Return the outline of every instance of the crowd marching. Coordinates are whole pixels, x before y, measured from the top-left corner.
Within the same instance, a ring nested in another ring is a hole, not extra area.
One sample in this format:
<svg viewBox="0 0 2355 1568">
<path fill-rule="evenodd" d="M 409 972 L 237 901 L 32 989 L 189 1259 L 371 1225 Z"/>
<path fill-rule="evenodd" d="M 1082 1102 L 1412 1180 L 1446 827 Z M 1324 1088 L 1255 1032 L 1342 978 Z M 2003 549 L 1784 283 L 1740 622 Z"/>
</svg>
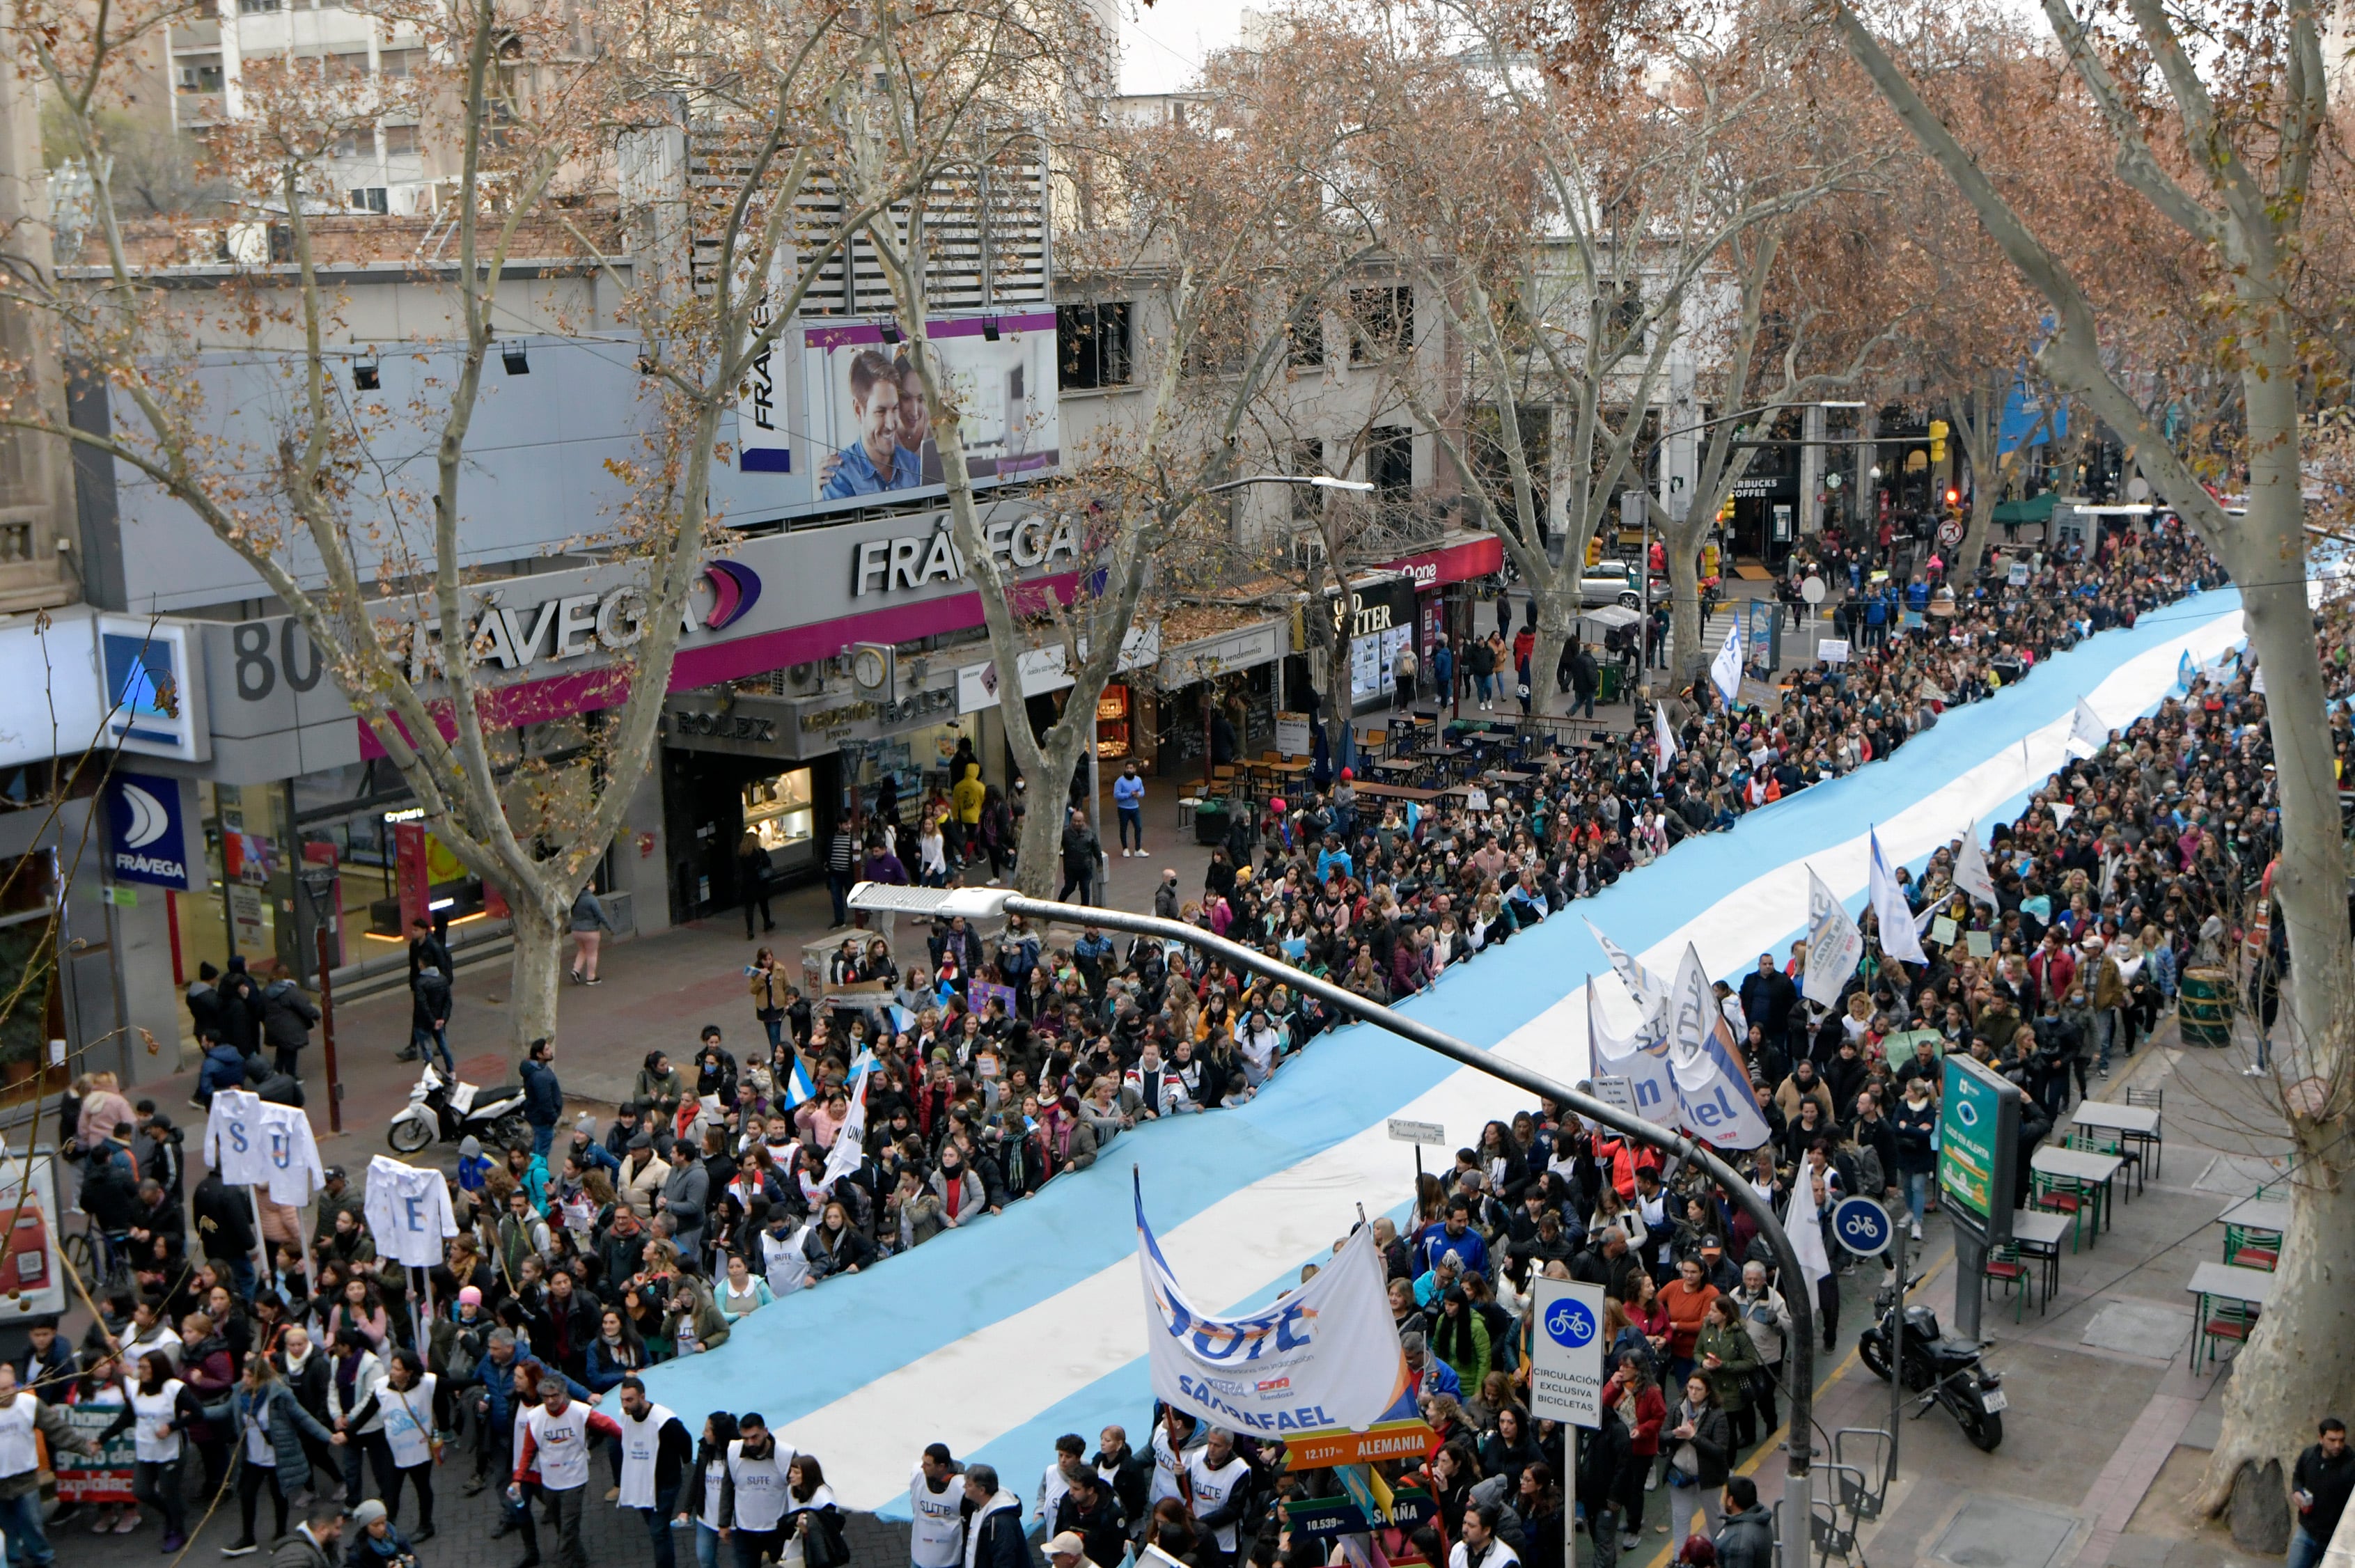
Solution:
<svg viewBox="0 0 2355 1568">
<path fill-rule="evenodd" d="M 1153 940 L 1121 947 L 1093 927 L 1055 948 L 1013 916 L 988 935 L 950 920 L 896 954 L 879 933 L 853 933 L 831 976 L 861 1004 L 804 996 L 765 948 L 748 976 L 760 1043 L 740 1056 L 716 1024 L 679 1055 L 651 1050 L 616 1115 L 569 1123 L 548 1041 L 523 1069 L 531 1142 L 486 1151 L 467 1139 L 448 1186 L 457 1232 L 420 1299 L 410 1270 L 378 1256 L 356 1188 L 330 1168 L 310 1237 L 294 1214 L 205 1174 L 185 1219 L 179 1136 L 165 1115 L 90 1081 L 75 1122 L 84 1202 L 130 1250 L 130 1280 L 76 1346 L 44 1327 L 0 1393 L 0 1511 L 17 1544 L 13 1407 L 119 1403 L 136 1435 L 139 1506 L 91 1509 L 91 1528 L 130 1532 L 151 1509 L 178 1551 L 191 1488 L 207 1502 L 233 1490 L 242 1527 L 228 1555 L 257 1551 L 265 1498 L 285 1568 L 393 1568 L 432 1533 L 437 1466 L 464 1462 L 468 1494 L 496 1486 L 530 1568 L 549 1533 L 564 1568 L 582 1568 L 581 1509 L 591 1490 L 643 1516 L 657 1568 L 670 1568 L 687 1525 L 698 1564 L 841 1566 L 850 1555 L 819 1456 L 796 1453 L 752 1411 L 680 1417 L 649 1403 L 637 1375 L 657 1361 L 712 1350 L 749 1313 L 999 1212 L 1143 1123 L 1245 1101 L 1337 1018 L 1288 987 Z M 1774 1431 L 1791 1319 L 1772 1254 L 1722 1192 L 1642 1148 L 1541 1104 L 1492 1124 L 1416 1192 L 1406 1225 L 1375 1221 L 1403 1347 L 1440 1445 L 1418 1475 L 1435 1504 L 1427 1536 L 1388 1544 L 1459 1568 L 1561 1568 L 1567 1507 L 1604 1565 L 1653 1520 L 1698 1561 L 1762 1568 L 1772 1548 L 1763 1507 L 1735 1463 Z M 2151 1030 L 2187 968 L 2220 960 L 2278 842 L 2263 698 L 2247 671 L 2220 669 L 2056 775 L 1988 845 L 1993 905 L 1956 890 L 1949 848 L 1907 890 L 1934 943 L 1923 966 L 1869 955 L 1829 1009 L 1798 996 L 1796 951 L 1721 989 L 1773 1138 L 1738 1161 L 1780 1212 L 1796 1183 L 1820 1211 L 1843 1191 L 1886 1195 L 1925 1211 L 1939 1053 L 1965 1050 L 2022 1081 L 2033 1102 L 2021 1158 L 2070 1100 Z M 1348 772 L 1239 823 L 1193 899 L 1166 877 L 1156 907 L 1383 1002 L 1417 990 L 1699 833 L 1859 766 L 2093 632 L 2156 613 L 2220 576 L 2193 541 L 2169 525 L 1924 599 L 1919 626 L 1796 675 L 1774 712 L 1696 691 L 1665 699 L 1666 749 L 1651 726 L 1543 763 L 1529 783 L 1423 811 L 1361 799 Z M 1034 1529 L 1056 1568 L 1112 1568 L 1147 1544 L 1196 1568 L 1325 1562 L 1324 1542 L 1289 1537 L 1273 1499 L 1328 1482 L 1283 1469 L 1275 1446 L 1145 1411 L 1141 1446 L 1120 1428 L 1063 1440 L 1035 1496 L 934 1445 L 911 1477 L 914 1568 L 1022 1568 Z M 1525 1410 L 1528 1282 L 1540 1271 L 1603 1285 L 1613 1366 L 1604 1423 L 1566 1466 L 1562 1431 Z M 2350 622 L 2335 608 L 2317 620 L 2330 678 L 2347 688 Z M 269 1099 L 258 1037 L 238 1067 Z M 1838 1331 L 1836 1290 L 1818 1304 L 1826 1346 Z M 868 866 L 899 851 L 879 830 Z"/>
</svg>

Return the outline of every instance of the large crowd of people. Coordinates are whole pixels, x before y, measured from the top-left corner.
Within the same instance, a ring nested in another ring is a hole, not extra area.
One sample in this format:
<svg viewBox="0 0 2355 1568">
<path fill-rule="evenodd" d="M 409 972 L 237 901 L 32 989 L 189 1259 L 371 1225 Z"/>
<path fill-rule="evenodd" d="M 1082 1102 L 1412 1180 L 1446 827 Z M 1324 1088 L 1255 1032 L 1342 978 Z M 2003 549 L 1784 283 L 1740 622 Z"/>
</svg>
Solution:
<svg viewBox="0 0 2355 1568">
<path fill-rule="evenodd" d="M 806 997 L 766 948 L 748 973 L 756 1044 L 739 1054 L 718 1024 L 678 1057 L 651 1050 L 614 1116 L 566 1122 L 549 1044 L 525 1068 L 530 1143 L 463 1149 L 449 1189 L 459 1232 L 420 1299 L 411 1272 L 376 1255 L 355 1189 L 333 1169 L 310 1237 L 205 1176 L 185 1222 L 178 1165 L 150 1160 L 117 1228 L 135 1250 L 129 1281 L 76 1349 L 45 1330 L 14 1376 L 48 1399 L 123 1403 L 139 1433 L 140 1505 L 91 1510 L 93 1527 L 129 1531 L 152 1509 L 178 1550 L 190 1481 L 218 1497 L 237 1464 L 238 1555 L 256 1548 L 266 1498 L 290 1568 L 335 1544 L 358 1568 L 378 1568 L 433 1534 L 436 1467 L 462 1449 L 470 1493 L 496 1485 L 531 1568 L 549 1531 L 565 1568 L 581 1568 L 581 1505 L 591 1489 L 645 1516 L 657 1568 L 671 1568 L 675 1519 L 691 1522 L 698 1563 L 840 1565 L 847 1555 L 819 1456 L 793 1453 L 753 1411 L 677 1417 L 648 1403 L 638 1375 L 654 1363 L 714 1349 L 749 1313 L 999 1212 L 1142 1124 L 1247 1100 L 1338 1018 L 1282 984 L 1153 940 L 1121 945 L 1092 927 L 1057 947 L 1013 916 L 986 934 L 954 919 L 895 947 L 875 930 L 846 937 L 826 996 Z M 1721 1190 L 1550 1104 L 1485 1129 L 1415 1193 L 1408 1225 L 1378 1220 L 1401 1339 L 1440 1443 L 1423 1471 L 1434 1515 L 1391 1545 L 1466 1568 L 1561 1567 L 1564 1508 L 1583 1516 L 1599 1561 L 1638 1537 L 1652 1492 L 1669 1492 L 1668 1528 L 1742 1568 L 1768 1561 L 1755 1492 L 1732 1467 L 1774 1431 L 1791 1318 L 1772 1254 Z M 2263 699 L 2245 670 L 2204 677 L 2056 775 L 1992 840 L 1993 908 L 1953 889 L 1951 849 L 1908 885 L 1918 912 L 1947 915 L 1925 967 L 1869 956 L 1835 1008 L 1805 1003 L 1793 982 L 1804 955 L 1769 955 L 1725 997 L 1773 1138 L 1741 1162 L 1779 1211 L 1797 1186 L 1821 1209 L 1844 1191 L 1881 1194 L 1925 1212 L 1939 1053 L 1966 1050 L 2022 1080 L 2035 1106 L 2023 1147 L 2154 1027 L 2186 970 L 2222 960 L 2278 841 Z M 1361 797 L 1347 772 L 1241 822 L 1192 896 L 1166 878 L 1156 907 L 1383 1002 L 1418 990 L 1699 833 L 1862 765 L 2092 633 L 2152 613 L 2221 578 L 2196 543 L 2169 524 L 1924 597 L 1918 625 L 1795 675 L 1774 711 L 1693 691 L 1665 699 L 1676 754 L 1658 766 L 1649 727 L 1536 763 L 1530 782 L 1414 811 Z M 1321 1544 L 1290 1539 L 1272 1499 L 1327 1483 L 1261 1445 L 1156 1410 L 1138 1449 L 1120 1428 L 1064 1445 L 1035 1499 L 931 1451 L 914 1478 L 916 1568 L 1017 1568 L 1035 1526 L 1058 1568 L 1107 1567 L 1145 1541 L 1197 1568 L 1323 1563 Z M 1604 1285 L 1613 1364 L 1604 1421 L 1570 1471 L 1560 1430 L 1527 1412 L 1524 1294 L 1539 1271 Z M 80 1119 L 82 1182 L 109 1182 L 129 1139 L 178 1147 L 167 1117 L 114 1097 Z M 2355 625 L 2337 608 L 2318 618 L 2327 672 L 2344 689 Z M 307 1489 L 361 1522 L 307 1515 L 289 1536 L 285 1509 Z M 1817 1287 L 1825 1345 L 1838 1331 L 1838 1290 Z"/>
</svg>

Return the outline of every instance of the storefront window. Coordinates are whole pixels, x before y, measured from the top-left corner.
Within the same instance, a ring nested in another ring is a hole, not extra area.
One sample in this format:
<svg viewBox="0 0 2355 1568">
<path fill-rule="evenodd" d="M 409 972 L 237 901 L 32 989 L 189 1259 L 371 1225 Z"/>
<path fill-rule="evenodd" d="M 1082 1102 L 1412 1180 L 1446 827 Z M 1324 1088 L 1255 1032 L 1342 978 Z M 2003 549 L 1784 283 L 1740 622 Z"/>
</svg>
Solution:
<svg viewBox="0 0 2355 1568">
<path fill-rule="evenodd" d="M 61 1003 L 55 985 L 56 957 L 51 939 L 56 916 L 57 858 L 46 849 L 0 864 L 0 1083 L 5 1083 L 9 1102 L 35 1092 L 28 1084 L 46 1058 L 47 1041 L 65 1036 Z"/>
<path fill-rule="evenodd" d="M 1392 682 L 1392 667 L 1400 650 L 1406 646 L 1413 634 L 1412 624 L 1401 624 L 1369 635 L 1353 639 L 1350 645 L 1352 700 L 1353 707 L 1362 705 L 1391 691 Z"/>
<path fill-rule="evenodd" d="M 290 965 L 294 869 L 282 784 L 237 785 L 199 783 L 197 789 L 204 825 L 204 886 L 199 891 L 172 896 L 176 960 L 183 980 L 195 975 L 203 962 L 223 967 L 230 955 L 241 956 L 250 971 L 267 974 Z"/>
<path fill-rule="evenodd" d="M 812 773 L 808 768 L 801 768 L 749 783 L 741 792 L 745 829 L 754 834 L 779 870 L 804 864 L 810 860 L 815 830 Z"/>
<path fill-rule="evenodd" d="M 1126 684 L 1110 683 L 1103 688 L 1097 705 L 1097 750 L 1099 758 L 1104 761 L 1120 761 L 1129 757 L 1132 750 L 1130 691 Z"/>
</svg>

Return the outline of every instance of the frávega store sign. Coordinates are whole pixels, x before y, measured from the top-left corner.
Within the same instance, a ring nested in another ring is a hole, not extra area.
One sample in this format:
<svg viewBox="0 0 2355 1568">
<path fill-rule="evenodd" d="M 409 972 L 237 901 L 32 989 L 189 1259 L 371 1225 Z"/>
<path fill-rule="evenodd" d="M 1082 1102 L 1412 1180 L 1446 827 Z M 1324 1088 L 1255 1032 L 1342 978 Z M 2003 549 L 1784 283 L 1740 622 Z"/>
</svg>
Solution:
<svg viewBox="0 0 2355 1568">
<path fill-rule="evenodd" d="M 967 562 L 954 544 L 946 517 L 927 535 L 904 535 L 860 542 L 854 552 L 852 597 L 921 590 L 933 583 L 963 583 L 967 578 Z M 1076 567 L 1081 558 L 1081 540 L 1077 518 L 1050 519 L 1035 514 L 1014 518 L 997 517 L 984 525 L 985 542 L 1002 570 L 1010 567 L 1015 574 L 1054 569 L 1059 564 Z"/>
<path fill-rule="evenodd" d="M 911 532 L 908 516 L 813 528 L 746 539 L 725 559 L 706 561 L 683 609 L 680 650 L 839 618 L 846 609 L 839 585 L 847 581 L 851 600 L 902 604 L 972 591 L 967 562 L 954 545 L 944 513 L 933 527 Z M 477 665 L 498 675 L 539 670 L 621 655 L 643 639 L 649 610 L 643 562 L 625 562 L 467 585 L 468 632 Z M 1056 519 L 1007 506 L 984 512 L 983 537 L 1008 576 L 1018 580 L 1075 570 L 1082 563 L 1079 520 Z M 410 639 L 410 678 L 423 680 L 443 631 L 431 598 L 415 596 L 390 603 L 380 613 Z"/>
<path fill-rule="evenodd" d="M 977 596 L 936 512 L 835 522 L 742 539 L 725 558 L 703 561 L 686 603 L 673 690 L 837 654 L 853 640 L 903 640 L 980 624 Z M 522 722 L 613 701 L 621 687 L 593 677 L 643 640 L 650 613 L 644 561 L 622 561 L 469 583 L 461 591 L 467 633 L 489 697 L 526 716 L 492 721 Z M 212 731 L 238 746 L 225 776 L 244 783 L 344 764 L 373 752 L 318 651 L 291 616 L 201 624 Z M 1079 533 L 1010 501 L 983 508 L 984 532 L 1016 581 L 1053 583 L 1084 567 Z M 425 682 L 442 634 L 432 595 L 411 595 L 378 605 L 388 638 L 411 654 L 411 677 Z"/>
</svg>

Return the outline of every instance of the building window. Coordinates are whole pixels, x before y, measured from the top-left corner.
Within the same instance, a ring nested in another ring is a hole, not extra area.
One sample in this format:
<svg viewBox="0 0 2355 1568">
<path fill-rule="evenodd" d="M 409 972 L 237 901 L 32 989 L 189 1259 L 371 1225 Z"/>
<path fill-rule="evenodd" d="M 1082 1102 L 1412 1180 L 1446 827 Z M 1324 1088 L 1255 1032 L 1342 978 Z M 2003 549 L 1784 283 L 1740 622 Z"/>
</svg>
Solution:
<svg viewBox="0 0 2355 1568">
<path fill-rule="evenodd" d="M 218 93 L 223 90 L 223 69 L 217 57 L 186 61 L 177 66 L 176 89 L 180 93 Z"/>
<path fill-rule="evenodd" d="M 413 48 L 381 49 L 378 56 L 380 75 L 389 79 L 404 79 L 410 77 L 423 62 L 424 49 Z"/>
<path fill-rule="evenodd" d="M 1414 338 L 1412 288 L 1404 285 L 1350 291 L 1350 304 L 1355 323 L 1350 357 L 1352 363 L 1361 363 L 1412 350 Z"/>
<path fill-rule="evenodd" d="M 385 153 L 389 156 L 415 156 L 419 151 L 418 133 L 419 127 L 413 124 L 388 124 L 383 129 Z"/>
<path fill-rule="evenodd" d="M 1324 443 L 1317 438 L 1293 442 L 1289 472 L 1292 475 L 1305 477 L 1318 475 L 1325 472 Z M 1284 486 L 1291 494 L 1291 515 L 1296 520 L 1313 519 L 1321 514 L 1325 492 L 1319 487 L 1305 483 Z"/>
<path fill-rule="evenodd" d="M 1078 304 L 1056 307 L 1060 363 L 1060 385 L 1062 389 L 1087 389 L 1126 385 L 1131 375 L 1130 304 L 1124 302 Z"/>
<path fill-rule="evenodd" d="M 282 0 L 239 0 L 239 9 L 241 14 L 250 15 L 279 12 L 282 8 Z"/>
<path fill-rule="evenodd" d="M 351 209 L 380 215 L 388 213 L 388 188 L 379 187 L 349 191 Z"/>
<path fill-rule="evenodd" d="M 1307 310 L 1297 320 L 1287 316 L 1286 326 L 1288 364 L 1295 368 L 1310 368 L 1323 366 L 1326 357 L 1323 319 L 1321 310 Z"/>
<path fill-rule="evenodd" d="M 1387 499 L 1402 499 L 1412 485 L 1412 432 L 1404 427 L 1382 426 L 1371 430 L 1368 448 L 1367 473 L 1380 496 Z"/>
</svg>

